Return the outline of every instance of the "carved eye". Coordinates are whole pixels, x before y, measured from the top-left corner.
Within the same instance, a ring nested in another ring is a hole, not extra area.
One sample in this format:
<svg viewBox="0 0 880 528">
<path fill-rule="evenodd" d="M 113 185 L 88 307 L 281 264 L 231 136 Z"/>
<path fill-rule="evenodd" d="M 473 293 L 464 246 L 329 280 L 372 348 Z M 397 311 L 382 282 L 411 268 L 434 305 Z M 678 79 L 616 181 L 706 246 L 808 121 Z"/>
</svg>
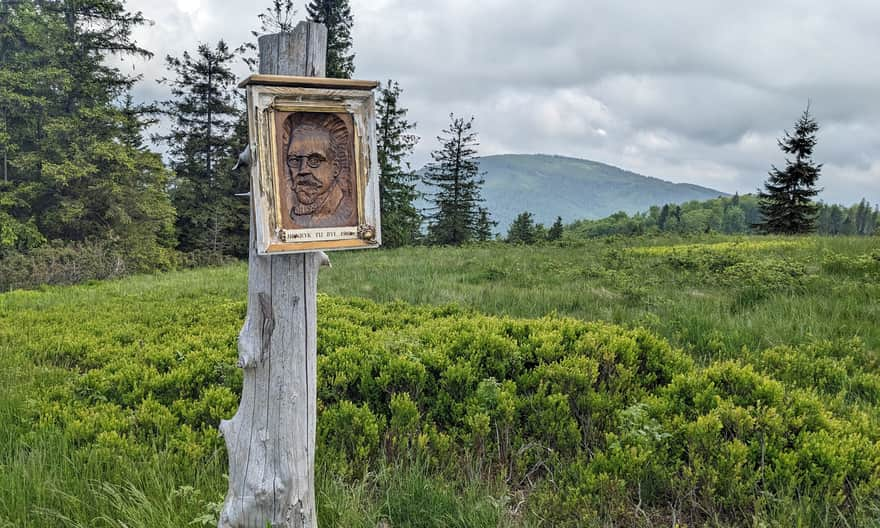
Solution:
<svg viewBox="0 0 880 528">
<path fill-rule="evenodd" d="M 326 161 L 324 157 L 318 154 L 312 154 L 308 156 L 288 156 L 287 162 L 288 166 L 293 169 L 298 169 L 301 165 L 301 160 L 305 159 L 309 168 L 317 168 L 325 161 Z"/>
</svg>

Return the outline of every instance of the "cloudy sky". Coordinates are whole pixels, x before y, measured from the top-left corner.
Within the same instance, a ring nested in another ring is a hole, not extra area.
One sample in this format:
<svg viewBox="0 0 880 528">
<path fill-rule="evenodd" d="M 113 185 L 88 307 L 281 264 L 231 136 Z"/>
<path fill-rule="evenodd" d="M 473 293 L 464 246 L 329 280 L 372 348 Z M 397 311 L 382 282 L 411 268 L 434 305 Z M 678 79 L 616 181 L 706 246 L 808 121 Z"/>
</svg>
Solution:
<svg viewBox="0 0 880 528">
<path fill-rule="evenodd" d="M 404 90 L 403 101 L 422 139 L 412 162 L 417 167 L 426 162 L 450 113 L 474 117 L 481 141 L 480 154 L 551 153 L 590 159 L 673 181 L 696 183 L 729 192 L 752 192 L 762 184 L 771 163 L 784 163 L 775 141 L 795 121 L 808 102 L 822 127 L 815 158 L 823 164 L 824 200 L 851 203 L 864 197 L 880 203 L 880 4 L 874 0 L 738 0 L 676 0 L 672 2 L 624 2 L 617 0 L 545 0 L 539 3 L 520 0 L 351 0 L 355 21 L 356 78 L 379 80 L 396 79 Z M 259 27 L 256 16 L 271 0 L 128 0 L 129 9 L 141 11 L 156 24 L 136 32 L 139 43 L 157 54 L 151 62 L 126 66 L 145 73 L 136 93 L 145 100 L 166 98 L 165 88 L 152 80 L 164 75 L 163 57 L 222 39 L 234 45 L 253 39 L 249 32 Z M 299 15 L 305 16 L 305 0 L 298 0 Z"/>
</svg>

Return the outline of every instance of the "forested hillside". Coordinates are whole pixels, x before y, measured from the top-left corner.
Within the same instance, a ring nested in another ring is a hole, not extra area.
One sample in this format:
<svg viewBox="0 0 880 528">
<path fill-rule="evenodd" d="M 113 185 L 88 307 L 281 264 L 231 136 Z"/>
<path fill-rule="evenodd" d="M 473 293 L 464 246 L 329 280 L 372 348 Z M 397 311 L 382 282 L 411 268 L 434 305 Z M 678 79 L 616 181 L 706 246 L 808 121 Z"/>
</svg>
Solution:
<svg viewBox="0 0 880 528">
<path fill-rule="evenodd" d="M 757 226 L 762 219 L 759 199 L 754 195 L 737 195 L 730 197 L 722 197 L 710 200 L 653 206 L 645 212 L 630 215 L 624 212 L 618 212 L 600 220 L 582 220 L 571 223 L 566 230 L 567 236 L 578 238 L 586 238 L 617 235 L 632 236 L 668 233 L 697 235 L 703 233 L 742 234 L 758 234 Z M 815 229 L 818 234 L 833 236 L 845 235 L 872 236 L 880 229 L 880 209 L 872 206 L 864 200 L 849 207 L 835 204 L 816 203 Z"/>
<path fill-rule="evenodd" d="M 485 173 L 483 192 L 487 207 L 498 224 L 498 232 L 505 233 L 517 214 L 527 210 L 533 214 L 536 222 L 550 225 L 559 215 L 567 222 L 584 219 L 599 219 L 620 211 L 632 214 L 648 210 L 651 206 L 715 198 L 726 193 L 692 184 L 678 184 L 638 174 L 598 162 L 559 156 L 538 154 L 534 155 L 506 155 L 484 156 L 479 159 L 480 171 Z"/>
</svg>

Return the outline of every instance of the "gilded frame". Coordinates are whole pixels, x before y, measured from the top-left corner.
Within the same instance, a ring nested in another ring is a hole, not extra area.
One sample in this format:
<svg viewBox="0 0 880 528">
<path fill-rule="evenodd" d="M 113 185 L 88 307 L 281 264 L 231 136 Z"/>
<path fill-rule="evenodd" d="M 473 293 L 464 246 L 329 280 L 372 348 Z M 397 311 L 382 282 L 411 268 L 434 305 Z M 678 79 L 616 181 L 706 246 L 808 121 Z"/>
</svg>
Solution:
<svg viewBox="0 0 880 528">
<path fill-rule="evenodd" d="M 251 159 L 251 193 L 256 250 L 263 255 L 335 250 L 377 248 L 382 241 L 379 208 L 379 174 L 376 151 L 375 106 L 373 91 L 379 84 L 375 82 L 301 77 L 253 75 L 239 85 L 247 88 L 247 97 Z M 295 113 L 318 114 L 333 114 L 350 117 L 353 155 L 349 168 L 354 185 L 357 224 L 306 228 L 286 228 L 281 193 L 287 192 L 283 185 L 286 167 L 279 167 L 277 117 Z"/>
</svg>

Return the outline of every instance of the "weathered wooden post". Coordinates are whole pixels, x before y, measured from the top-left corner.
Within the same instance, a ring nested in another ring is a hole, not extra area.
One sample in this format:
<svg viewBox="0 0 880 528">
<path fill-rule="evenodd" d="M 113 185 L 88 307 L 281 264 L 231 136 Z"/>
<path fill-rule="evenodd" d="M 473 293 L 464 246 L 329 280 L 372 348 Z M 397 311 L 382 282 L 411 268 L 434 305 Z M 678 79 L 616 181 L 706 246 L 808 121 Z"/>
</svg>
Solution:
<svg viewBox="0 0 880 528">
<path fill-rule="evenodd" d="M 229 488 L 218 526 L 222 528 L 315 527 L 314 464 L 316 433 L 316 300 L 318 268 L 324 255 L 320 250 L 377 247 L 380 237 L 378 210 L 378 174 L 375 162 L 375 120 L 372 82 L 324 79 L 327 31 L 323 25 L 302 21 L 291 33 L 260 36 L 260 74 L 246 80 L 250 134 L 251 210 L 247 316 L 239 337 L 239 366 L 245 370 L 242 397 L 236 416 L 220 425 L 229 454 Z"/>
</svg>

